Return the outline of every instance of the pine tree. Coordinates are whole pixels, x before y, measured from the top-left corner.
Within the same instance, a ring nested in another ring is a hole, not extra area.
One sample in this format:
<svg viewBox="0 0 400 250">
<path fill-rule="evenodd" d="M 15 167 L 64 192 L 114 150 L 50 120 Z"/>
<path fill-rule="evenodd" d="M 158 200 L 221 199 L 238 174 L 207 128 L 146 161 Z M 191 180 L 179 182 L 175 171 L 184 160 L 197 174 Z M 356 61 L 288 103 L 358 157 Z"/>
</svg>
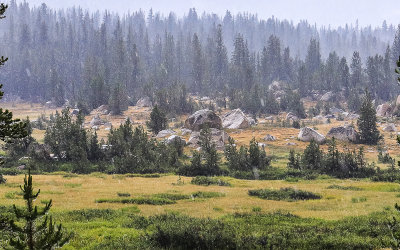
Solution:
<svg viewBox="0 0 400 250">
<path fill-rule="evenodd" d="M 158 134 L 160 131 L 165 130 L 168 126 L 167 118 L 165 113 L 157 106 L 159 105 L 155 105 L 150 115 L 150 121 L 147 122 L 147 125 L 151 131 L 155 134 Z"/>
<path fill-rule="evenodd" d="M 13 119 L 13 114 L 8 109 L 4 110 L 0 107 L 0 140 L 4 142 L 8 142 L 14 139 L 22 138 L 27 137 L 28 133 L 26 129 L 27 124 L 23 122 L 19 119 Z M 5 18 L 5 13 L 9 5 L 0 4 L 0 19 Z M 0 58 L 0 67 L 4 65 L 9 59 L 2 56 Z M 6 180 L 0 173 L 0 184 L 6 182 Z M 0 84 L 0 98 L 1 100 L 4 94 L 1 90 L 4 85 Z M 0 161 L 0 165 L 4 162 Z"/>
<path fill-rule="evenodd" d="M 366 90 L 360 110 L 360 116 L 357 122 L 358 128 L 360 132 L 360 142 L 366 144 L 372 145 L 376 145 L 381 138 L 381 136 L 377 128 L 376 121 L 377 123 L 376 111 L 374 107 L 370 93 Z"/>
<path fill-rule="evenodd" d="M 211 131 L 209 128 L 205 128 L 201 130 L 199 140 L 199 145 L 201 146 L 202 150 L 202 155 L 205 160 L 204 165 L 206 175 L 210 176 L 215 175 L 217 175 L 220 171 L 218 164 L 219 162 L 219 156 L 216 147 L 215 143 L 212 140 L 212 136 Z"/>
<path fill-rule="evenodd" d="M 304 151 L 302 159 L 302 167 L 309 170 L 321 170 L 322 165 L 323 153 L 320 148 L 318 144 L 313 139 Z"/>
<path fill-rule="evenodd" d="M 17 208 L 14 204 L 13 208 L 15 216 L 18 222 L 21 220 L 25 222 L 24 227 L 17 224 L 15 220 L 10 221 L 10 229 L 13 237 L 10 240 L 10 246 L 16 249 L 28 249 L 32 250 L 37 249 L 53 249 L 59 247 L 61 247 L 67 243 L 71 237 L 71 235 L 67 235 L 66 236 L 61 224 L 57 226 L 53 221 L 52 217 L 47 215 L 52 205 L 52 199 L 47 203 L 43 209 L 38 209 L 38 207 L 32 204 L 36 200 L 40 193 L 40 189 L 35 193 L 33 189 L 33 184 L 32 177 L 29 169 L 28 176 L 25 175 L 24 186 L 20 187 L 23 193 L 23 197 L 26 203 L 26 209 Z"/>
</svg>

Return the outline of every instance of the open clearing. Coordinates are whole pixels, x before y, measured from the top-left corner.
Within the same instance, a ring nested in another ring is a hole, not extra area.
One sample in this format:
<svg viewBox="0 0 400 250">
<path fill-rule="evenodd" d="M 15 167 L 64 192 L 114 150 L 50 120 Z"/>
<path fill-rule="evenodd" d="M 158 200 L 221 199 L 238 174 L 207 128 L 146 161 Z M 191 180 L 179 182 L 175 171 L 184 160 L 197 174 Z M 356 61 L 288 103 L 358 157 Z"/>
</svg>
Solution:
<svg viewBox="0 0 400 250">
<path fill-rule="evenodd" d="M 141 215 L 147 216 L 169 212 L 176 212 L 197 217 L 218 217 L 237 212 L 251 212 L 255 209 L 259 209 L 263 212 L 286 211 L 300 216 L 335 220 L 350 216 L 366 215 L 372 212 L 380 211 L 392 207 L 394 203 L 399 202 L 400 184 L 372 182 L 364 180 L 344 180 L 330 179 L 294 182 L 280 181 L 256 181 L 240 180 L 229 178 L 223 178 L 231 183 L 232 187 L 218 186 L 200 186 L 190 184 L 191 178 L 182 177 L 184 185 L 177 185 L 178 176 L 171 175 L 158 178 L 127 177 L 122 175 L 105 175 L 101 174 L 83 175 L 72 177 L 65 177 L 61 175 L 34 175 L 35 187 L 42 190 L 38 201 L 53 199 L 53 211 L 57 212 L 90 208 L 102 209 L 109 208 L 115 209 L 133 206 L 128 204 L 95 203 L 95 199 L 106 198 L 114 199 L 119 197 L 117 193 L 130 193 L 132 198 L 162 193 L 183 194 L 188 194 L 198 191 L 208 191 L 224 193 L 224 197 L 205 199 L 181 200 L 171 205 L 137 205 Z M 282 187 L 289 187 L 314 192 L 322 195 L 322 200 L 314 200 L 293 202 L 264 200 L 248 196 L 248 190 L 269 188 L 278 189 Z M 23 201 L 19 195 L 19 186 L 22 182 L 23 176 L 6 176 L 8 183 L 0 187 L 0 205 L 23 204 Z M 355 187 L 363 189 L 358 191 L 350 190 L 328 189 L 330 185 L 338 185 L 346 187 Z"/>
</svg>

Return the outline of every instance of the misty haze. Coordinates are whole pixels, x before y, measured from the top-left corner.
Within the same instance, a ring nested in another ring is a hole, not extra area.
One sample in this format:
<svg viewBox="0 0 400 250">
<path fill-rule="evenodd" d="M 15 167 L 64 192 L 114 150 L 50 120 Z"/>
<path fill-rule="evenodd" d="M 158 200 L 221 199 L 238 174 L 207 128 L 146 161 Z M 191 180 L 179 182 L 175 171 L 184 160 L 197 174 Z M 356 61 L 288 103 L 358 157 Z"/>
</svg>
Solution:
<svg viewBox="0 0 400 250">
<path fill-rule="evenodd" d="M 11 0 L 0 4 L 0 203 L 0 249 L 388 249 L 400 249 L 400 161 L 400 78 L 400 9 L 396 1 L 294 0 L 271 1 L 207 0 L 89 1 L 67 0 Z"/>
</svg>

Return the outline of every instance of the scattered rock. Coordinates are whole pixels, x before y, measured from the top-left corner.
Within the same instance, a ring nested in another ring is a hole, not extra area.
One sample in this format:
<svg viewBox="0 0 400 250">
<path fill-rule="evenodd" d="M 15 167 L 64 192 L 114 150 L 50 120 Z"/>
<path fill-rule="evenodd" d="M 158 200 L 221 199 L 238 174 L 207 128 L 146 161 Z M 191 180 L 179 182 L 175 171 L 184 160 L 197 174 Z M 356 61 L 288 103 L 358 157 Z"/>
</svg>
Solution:
<svg viewBox="0 0 400 250">
<path fill-rule="evenodd" d="M 181 135 L 184 136 L 192 133 L 192 130 L 187 129 L 183 128 L 185 129 L 181 129 Z"/>
<path fill-rule="evenodd" d="M 236 109 L 227 113 L 223 116 L 222 121 L 223 128 L 232 129 L 245 129 L 250 127 L 251 122 L 246 116 L 240 109 Z M 255 124 L 254 120 L 253 121 Z"/>
<path fill-rule="evenodd" d="M 339 140 L 352 142 L 356 143 L 358 141 L 359 137 L 359 135 L 357 131 L 351 126 L 342 126 L 338 127 L 335 127 L 331 128 L 327 135 L 327 137 L 334 138 Z"/>
<path fill-rule="evenodd" d="M 272 84 L 269 85 L 268 88 L 270 91 L 275 92 L 283 90 L 283 85 L 285 85 L 281 82 L 275 81 L 273 81 Z"/>
<path fill-rule="evenodd" d="M 400 104 L 400 96 L 399 94 L 396 100 L 396 106 L 399 106 Z"/>
<path fill-rule="evenodd" d="M 286 120 L 288 121 L 292 120 L 290 121 L 298 121 L 299 119 L 294 113 L 290 112 L 286 115 Z"/>
<path fill-rule="evenodd" d="M 96 114 L 101 115 L 107 115 L 109 113 L 109 109 L 107 105 L 102 105 L 92 111 L 91 114 L 96 115 Z"/>
<path fill-rule="evenodd" d="M 301 141 L 305 142 L 309 142 L 313 140 L 318 143 L 324 143 L 325 141 L 325 136 L 319 133 L 313 129 L 306 127 L 301 129 L 298 135 L 298 139 Z"/>
<path fill-rule="evenodd" d="M 218 129 L 222 129 L 222 122 L 221 118 L 212 111 L 207 109 L 203 109 L 196 112 L 189 117 L 185 122 L 185 127 L 194 131 L 200 131 L 201 129 L 206 127 Z"/>
<path fill-rule="evenodd" d="M 172 135 L 176 134 L 176 132 L 172 130 L 168 129 L 167 130 L 163 130 L 158 133 L 156 137 L 158 138 L 162 138 Z"/>
<path fill-rule="evenodd" d="M 104 124 L 104 123 L 98 114 L 94 116 L 90 122 L 90 126 L 92 127 L 96 126 L 100 126 Z"/>
<path fill-rule="evenodd" d="M 136 106 L 139 107 L 152 107 L 152 103 L 149 97 L 145 96 L 146 97 L 143 97 L 137 101 Z"/>
<path fill-rule="evenodd" d="M 376 110 L 376 115 L 382 117 L 386 117 L 391 116 L 392 111 L 392 107 L 387 103 L 386 103 L 379 105 Z"/>
<path fill-rule="evenodd" d="M 71 111 L 71 115 L 75 115 L 75 116 L 79 115 L 80 110 L 78 109 L 74 109 Z"/>
<path fill-rule="evenodd" d="M 186 143 L 186 141 L 182 138 L 180 136 L 174 135 L 172 135 L 166 139 L 166 143 L 169 144 L 176 142 L 182 143 L 184 146 Z"/>
<path fill-rule="evenodd" d="M 269 116 L 264 119 L 266 120 L 274 120 L 274 117 L 273 116 Z"/>
<path fill-rule="evenodd" d="M 356 120 L 360 117 L 359 116 L 358 114 L 351 114 L 347 115 L 345 119 L 348 120 Z"/>
<path fill-rule="evenodd" d="M 388 132 L 397 132 L 397 129 L 395 124 L 391 123 L 387 124 L 383 129 L 383 131 Z"/>
<path fill-rule="evenodd" d="M 288 146 L 295 146 L 298 144 L 291 142 L 285 144 Z"/>
<path fill-rule="evenodd" d="M 210 101 L 210 98 L 206 96 L 204 98 L 203 96 L 200 100 L 204 102 L 206 101 Z"/>
<path fill-rule="evenodd" d="M 322 101 L 327 102 L 331 100 L 334 96 L 333 92 L 330 91 L 330 92 L 325 93 L 320 99 L 320 101 Z"/>
<path fill-rule="evenodd" d="M 343 113 L 344 111 L 341 109 L 334 107 L 333 107 L 329 109 L 329 112 L 333 114 Z"/>
<path fill-rule="evenodd" d="M 276 138 L 273 136 L 269 134 L 267 134 L 264 138 L 265 141 L 276 141 Z"/>
<path fill-rule="evenodd" d="M 258 143 L 258 146 L 264 148 L 266 147 L 266 144 L 262 143 Z"/>
</svg>

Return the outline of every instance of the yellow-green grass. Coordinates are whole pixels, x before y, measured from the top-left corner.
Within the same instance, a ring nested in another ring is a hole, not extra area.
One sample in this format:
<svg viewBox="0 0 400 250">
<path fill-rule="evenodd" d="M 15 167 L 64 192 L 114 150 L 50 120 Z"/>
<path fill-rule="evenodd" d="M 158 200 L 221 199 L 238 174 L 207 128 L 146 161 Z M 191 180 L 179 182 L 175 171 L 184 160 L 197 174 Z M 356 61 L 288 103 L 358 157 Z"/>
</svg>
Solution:
<svg viewBox="0 0 400 250">
<path fill-rule="evenodd" d="M 53 199 L 53 211 L 63 211 L 90 208 L 109 208 L 116 209 L 132 206 L 128 204 L 108 203 L 95 203 L 96 199 L 107 198 L 111 199 L 118 198 L 118 193 L 129 193 L 133 197 L 148 196 L 154 194 L 165 193 L 188 194 L 198 191 L 207 191 L 223 193 L 224 197 L 207 199 L 179 200 L 176 204 L 166 205 L 137 205 L 141 215 L 148 216 L 172 211 L 197 217 L 216 217 L 237 212 L 252 212 L 254 208 L 260 209 L 264 212 L 270 212 L 281 210 L 305 217 L 321 218 L 330 220 L 343 218 L 349 216 L 365 215 L 377 211 L 381 211 L 387 207 L 391 207 L 400 200 L 396 195 L 400 193 L 400 185 L 392 183 L 377 183 L 366 180 L 359 181 L 330 179 L 324 180 L 302 181 L 292 183 L 285 181 L 254 181 L 223 178 L 231 183 L 233 187 L 213 186 L 200 186 L 190 184 L 191 178 L 186 177 L 182 178 L 185 184 L 177 185 L 178 176 L 163 176 L 159 178 L 124 178 L 120 176 L 116 177 L 111 175 L 98 177 L 99 176 L 82 175 L 72 178 L 66 178 L 60 175 L 33 175 L 35 187 L 42 190 L 38 200 L 40 206 L 40 201 Z M 324 197 L 320 200 L 301 201 L 293 202 L 265 200 L 248 196 L 248 190 L 268 188 L 277 189 L 282 187 L 291 187 L 320 194 Z M 23 176 L 6 176 L 8 183 L 0 186 L 0 205 L 24 204 L 19 194 L 18 184 L 22 184 Z M 350 186 L 363 188 L 359 191 L 331 189 L 326 188 L 333 184 L 344 186 Z M 361 197 L 365 197 L 362 202 L 353 202 Z"/>
</svg>

